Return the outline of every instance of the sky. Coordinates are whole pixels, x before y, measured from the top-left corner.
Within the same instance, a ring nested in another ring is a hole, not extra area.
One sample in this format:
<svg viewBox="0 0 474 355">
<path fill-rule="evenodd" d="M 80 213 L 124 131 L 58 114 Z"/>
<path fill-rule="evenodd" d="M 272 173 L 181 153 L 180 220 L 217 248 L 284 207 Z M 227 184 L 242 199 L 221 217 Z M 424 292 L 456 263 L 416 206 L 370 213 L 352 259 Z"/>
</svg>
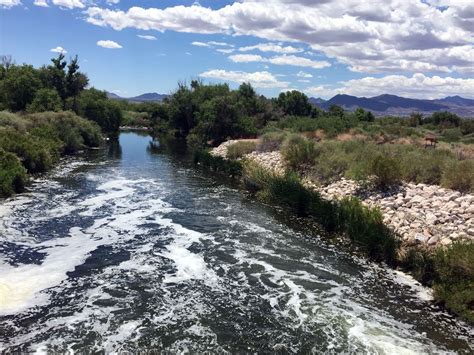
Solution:
<svg viewBox="0 0 474 355">
<path fill-rule="evenodd" d="M 17 64 L 26 63 L 38 66 L 47 64 L 62 51 L 68 58 L 78 54 L 82 71 L 88 74 L 92 86 L 127 98 L 148 92 L 171 93 L 179 83 L 199 78 L 212 83 L 228 82 L 233 89 L 243 82 L 250 82 L 258 92 L 267 96 L 277 96 L 280 92 L 296 89 L 314 97 L 330 98 L 338 93 L 369 97 L 387 93 L 415 98 L 432 99 L 455 95 L 474 98 L 474 1 L 468 0 L 248 0 L 234 1 L 222 0 L 178 1 L 156 0 L 131 1 L 123 0 L 0 0 L 0 54 L 11 55 Z"/>
</svg>

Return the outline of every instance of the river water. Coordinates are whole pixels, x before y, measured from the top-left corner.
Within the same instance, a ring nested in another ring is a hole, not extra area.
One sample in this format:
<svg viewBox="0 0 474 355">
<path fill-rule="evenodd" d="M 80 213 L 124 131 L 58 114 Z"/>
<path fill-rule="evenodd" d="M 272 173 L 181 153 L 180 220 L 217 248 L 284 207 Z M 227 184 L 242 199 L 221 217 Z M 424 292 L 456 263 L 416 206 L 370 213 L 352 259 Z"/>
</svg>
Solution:
<svg viewBox="0 0 474 355">
<path fill-rule="evenodd" d="M 86 158 L 70 160 L 48 175 L 36 180 L 29 191 L 0 203 L 0 348 L 3 352 L 16 351 L 58 352 L 73 351 L 88 352 L 153 351 L 203 353 L 288 353 L 355 352 L 397 354 L 412 353 L 474 352 L 472 328 L 444 313 L 430 302 L 430 292 L 404 275 L 367 262 L 338 247 L 303 220 L 296 220 L 247 196 L 229 182 L 219 180 L 196 169 L 186 160 L 151 146 L 149 137 L 133 133 L 121 133 L 120 143 Z"/>
</svg>

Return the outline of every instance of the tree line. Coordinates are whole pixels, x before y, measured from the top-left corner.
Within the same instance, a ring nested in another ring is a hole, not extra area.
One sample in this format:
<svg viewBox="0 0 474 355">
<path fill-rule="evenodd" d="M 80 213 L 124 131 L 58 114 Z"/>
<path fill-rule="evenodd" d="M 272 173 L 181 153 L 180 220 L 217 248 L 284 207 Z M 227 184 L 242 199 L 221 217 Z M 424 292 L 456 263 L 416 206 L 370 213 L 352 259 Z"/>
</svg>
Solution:
<svg viewBox="0 0 474 355">
<path fill-rule="evenodd" d="M 51 64 L 37 68 L 27 64 L 18 65 L 13 62 L 11 56 L 0 56 L 0 110 L 7 110 L 13 112 L 25 112 L 30 113 L 51 111 L 56 112 L 70 110 L 81 116 L 96 122 L 106 134 L 117 134 L 122 118 L 122 110 L 118 104 L 108 99 L 106 93 L 92 88 L 87 88 L 89 80 L 86 74 L 80 71 L 78 56 L 72 57 L 67 63 L 64 54 L 60 53 L 57 58 L 51 58 Z"/>
</svg>

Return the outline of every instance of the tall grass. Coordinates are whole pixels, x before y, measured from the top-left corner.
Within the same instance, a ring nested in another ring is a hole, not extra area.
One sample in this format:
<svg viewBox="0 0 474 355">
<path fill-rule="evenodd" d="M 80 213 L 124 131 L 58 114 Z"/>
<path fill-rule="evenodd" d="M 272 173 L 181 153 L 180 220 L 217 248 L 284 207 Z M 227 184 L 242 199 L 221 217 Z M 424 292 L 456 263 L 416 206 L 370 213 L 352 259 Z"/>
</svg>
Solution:
<svg viewBox="0 0 474 355">
<path fill-rule="evenodd" d="M 216 172 L 225 174 L 234 177 L 240 177 L 242 174 L 242 165 L 237 161 L 232 160 L 228 160 L 218 156 L 211 155 L 208 151 L 202 150 L 198 150 L 194 152 L 194 163 L 202 166 Z"/>
<path fill-rule="evenodd" d="M 247 154 L 251 153 L 257 149 L 257 143 L 254 141 L 240 141 L 230 145 L 227 149 L 227 157 L 230 159 L 237 159 L 241 158 Z"/>
<path fill-rule="evenodd" d="M 295 173 L 288 173 L 283 176 L 277 175 L 262 168 L 252 162 L 246 162 L 244 166 L 244 175 L 247 188 L 251 187 L 252 192 L 256 192 L 258 197 L 265 200 L 285 207 L 299 215 L 312 217 L 329 231 L 340 232 L 345 234 L 371 258 L 378 261 L 385 261 L 390 264 L 394 264 L 396 260 L 396 250 L 398 246 L 398 241 L 395 236 L 383 223 L 382 215 L 379 210 L 366 207 L 358 200 L 354 198 L 335 202 L 322 199 L 317 192 L 304 187 Z"/>
</svg>

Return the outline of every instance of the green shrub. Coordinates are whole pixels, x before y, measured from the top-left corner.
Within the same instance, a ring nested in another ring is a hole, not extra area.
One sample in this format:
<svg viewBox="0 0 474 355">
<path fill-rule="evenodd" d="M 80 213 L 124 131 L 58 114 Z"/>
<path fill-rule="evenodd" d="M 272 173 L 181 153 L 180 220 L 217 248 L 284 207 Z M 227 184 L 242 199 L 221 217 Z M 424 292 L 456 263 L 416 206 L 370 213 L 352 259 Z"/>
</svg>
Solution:
<svg viewBox="0 0 474 355">
<path fill-rule="evenodd" d="M 461 138 L 463 134 L 462 133 L 460 128 L 451 128 L 449 129 L 445 129 L 442 133 L 442 137 L 440 138 L 444 141 L 449 142 L 458 142 Z"/>
<path fill-rule="evenodd" d="M 227 158 L 232 159 L 237 159 L 241 158 L 245 155 L 250 153 L 256 150 L 257 145 L 256 142 L 252 141 L 240 141 L 230 145 L 227 149 Z"/>
<path fill-rule="evenodd" d="M 396 251 L 398 247 L 398 243 L 394 235 L 384 224 L 382 214 L 378 208 L 370 208 L 363 205 L 359 199 L 355 198 L 345 198 L 339 202 L 339 208 L 340 228 L 345 231 L 351 240 L 362 247 L 371 258 L 375 260 L 388 262 L 390 264 L 394 264 L 396 260 Z"/>
<path fill-rule="evenodd" d="M 439 249 L 434 258 L 436 277 L 434 285 L 434 295 L 436 299 L 445 304 L 447 308 L 474 324 L 474 242 L 458 242 L 445 249 Z"/>
<path fill-rule="evenodd" d="M 474 191 L 474 160 L 464 160 L 462 161 L 452 162 L 448 164 L 444 170 L 441 182 L 442 186 L 452 189 L 458 190 L 462 192 L 470 192 Z"/>
<path fill-rule="evenodd" d="M 197 150 L 194 154 L 194 163 L 202 166 L 203 167 L 219 173 L 222 173 L 230 176 L 237 177 L 242 175 L 242 164 L 238 161 L 232 160 L 228 160 L 218 156 L 211 155 L 208 151 L 202 150 Z"/>
<path fill-rule="evenodd" d="M 305 165 L 313 165 L 316 152 L 315 149 L 315 143 L 300 135 L 294 134 L 288 137 L 284 142 L 282 146 L 281 151 L 283 157 L 290 167 L 296 170 L 299 169 Z"/>
<path fill-rule="evenodd" d="M 266 133 L 260 137 L 260 141 L 257 147 L 258 151 L 263 152 L 268 152 L 275 151 L 279 150 L 283 142 L 287 135 L 285 132 L 281 131 L 272 131 L 274 132 L 270 132 Z"/>
<path fill-rule="evenodd" d="M 12 153 L 0 149 L 0 197 L 6 197 L 11 195 L 16 192 L 22 192 L 27 181 L 27 177 L 26 170 L 22 165 L 20 161 L 16 155 Z"/>
<path fill-rule="evenodd" d="M 399 161 L 391 157 L 382 155 L 377 155 L 371 162 L 369 168 L 369 173 L 375 177 L 374 181 L 376 186 L 382 190 L 386 190 L 401 183 L 401 174 L 400 165 Z"/>
</svg>

